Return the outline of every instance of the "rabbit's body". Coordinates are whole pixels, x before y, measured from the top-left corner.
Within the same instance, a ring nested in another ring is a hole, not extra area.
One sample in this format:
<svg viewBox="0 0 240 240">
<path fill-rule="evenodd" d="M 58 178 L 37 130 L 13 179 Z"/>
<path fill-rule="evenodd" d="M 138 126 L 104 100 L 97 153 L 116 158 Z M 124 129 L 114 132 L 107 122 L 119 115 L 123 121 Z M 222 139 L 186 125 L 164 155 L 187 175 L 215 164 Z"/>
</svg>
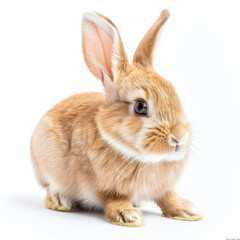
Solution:
<svg viewBox="0 0 240 240">
<path fill-rule="evenodd" d="M 95 117 L 97 112 L 98 106 L 102 104 L 102 94 L 98 93 L 86 93 L 73 96 L 59 103 L 44 116 L 39 123 L 32 137 L 32 154 L 35 168 L 37 172 L 37 176 L 41 184 L 48 188 L 48 194 L 57 193 L 61 193 L 69 197 L 69 201 L 74 201 L 83 199 L 89 207 L 94 205 L 99 206 L 99 201 L 94 195 L 96 187 L 94 184 L 95 178 L 91 163 L 88 158 L 88 154 L 89 150 L 87 146 L 89 142 L 94 143 L 94 139 L 97 132 L 95 121 Z M 86 100 L 90 102 L 84 102 Z"/>
<path fill-rule="evenodd" d="M 141 212 L 131 204 L 145 200 L 153 200 L 160 206 L 165 216 L 171 218 L 187 220 L 198 220 L 202 217 L 192 212 L 190 203 L 174 193 L 174 188 L 185 163 L 191 141 L 191 129 L 183 110 L 181 102 L 173 85 L 153 71 L 152 64 L 153 51 L 159 30 L 169 16 L 169 12 L 165 9 L 143 38 L 136 51 L 131 66 L 128 60 L 117 28 L 109 19 L 97 13 L 85 14 L 83 18 L 83 51 L 86 63 L 90 71 L 102 81 L 106 93 L 84 93 L 70 97 L 53 107 L 40 121 L 32 137 L 32 157 L 37 178 L 42 186 L 47 189 L 46 207 L 53 210 L 70 211 L 79 203 L 86 208 L 103 208 L 108 220 L 114 224 L 128 226 L 141 226 L 143 222 Z"/>
<path fill-rule="evenodd" d="M 135 203 L 144 200 L 153 200 L 159 198 L 167 191 L 172 189 L 175 184 L 182 169 L 184 161 L 175 161 L 169 162 L 161 161 L 157 163 L 143 163 L 124 156 L 106 143 L 102 138 L 97 126 L 97 118 L 99 110 L 104 103 L 104 95 L 100 93 L 85 93 L 70 97 L 58 104 L 43 117 L 35 131 L 32 140 L 32 152 L 34 164 L 40 184 L 47 188 L 49 194 L 58 193 L 68 197 L 70 202 L 81 201 L 88 208 L 96 208 L 102 206 L 101 200 L 98 194 L 112 192 L 129 197 Z"/>
</svg>

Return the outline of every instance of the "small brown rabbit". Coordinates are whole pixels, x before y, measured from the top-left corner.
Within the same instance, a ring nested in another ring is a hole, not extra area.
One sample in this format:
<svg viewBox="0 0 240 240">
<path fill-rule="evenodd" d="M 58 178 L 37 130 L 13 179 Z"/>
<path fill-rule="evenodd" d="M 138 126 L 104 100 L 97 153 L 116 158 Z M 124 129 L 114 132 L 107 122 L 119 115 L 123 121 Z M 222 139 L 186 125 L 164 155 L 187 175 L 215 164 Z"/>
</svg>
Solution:
<svg viewBox="0 0 240 240">
<path fill-rule="evenodd" d="M 165 217 L 183 220 L 200 220 L 201 216 L 193 212 L 190 202 L 180 197 L 174 192 L 174 188 L 185 164 L 191 140 L 191 131 L 190 126 L 185 116 L 181 103 L 173 85 L 154 72 L 152 65 L 154 49 L 159 31 L 169 16 L 168 10 L 163 10 L 160 16 L 145 35 L 138 46 L 134 56 L 132 65 L 130 65 L 121 39 L 117 28 L 109 19 L 97 13 L 85 13 L 82 20 L 82 38 L 84 58 L 89 69 L 103 84 L 106 93 L 84 93 L 72 96 L 54 106 L 40 121 L 32 137 L 31 150 L 34 167 L 38 181 L 47 190 L 46 207 L 53 210 L 62 211 L 72 211 L 77 203 L 86 208 L 103 208 L 109 222 L 119 225 L 136 227 L 143 225 L 142 215 L 139 209 L 134 207 L 135 203 L 146 200 L 154 200 L 162 210 Z"/>
</svg>

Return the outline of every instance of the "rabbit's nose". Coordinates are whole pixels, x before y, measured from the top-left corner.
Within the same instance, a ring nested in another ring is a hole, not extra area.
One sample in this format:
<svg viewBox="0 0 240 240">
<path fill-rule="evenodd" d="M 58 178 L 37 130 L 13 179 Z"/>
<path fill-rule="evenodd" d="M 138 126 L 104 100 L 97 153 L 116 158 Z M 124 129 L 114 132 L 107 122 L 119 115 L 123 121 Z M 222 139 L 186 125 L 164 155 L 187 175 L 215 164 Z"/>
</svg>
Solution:
<svg viewBox="0 0 240 240">
<path fill-rule="evenodd" d="M 177 146 L 179 144 L 179 140 L 175 135 L 171 134 L 170 134 L 168 138 L 168 141 L 169 145 L 173 146 Z"/>
<path fill-rule="evenodd" d="M 172 143 L 173 142 L 177 144 L 180 142 L 176 139 L 176 137 L 175 136 L 171 136 Z"/>
<path fill-rule="evenodd" d="M 170 146 L 184 145 L 186 142 L 187 136 L 182 137 L 178 137 L 173 134 L 170 134 L 168 138 L 168 142 Z"/>
</svg>

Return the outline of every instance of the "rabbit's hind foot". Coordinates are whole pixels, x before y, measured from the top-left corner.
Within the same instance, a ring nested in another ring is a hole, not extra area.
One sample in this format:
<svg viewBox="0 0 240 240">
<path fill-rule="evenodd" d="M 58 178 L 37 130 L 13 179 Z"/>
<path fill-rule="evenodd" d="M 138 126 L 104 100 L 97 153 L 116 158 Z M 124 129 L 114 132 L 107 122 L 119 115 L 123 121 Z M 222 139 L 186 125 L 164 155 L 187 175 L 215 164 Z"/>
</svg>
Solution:
<svg viewBox="0 0 240 240">
<path fill-rule="evenodd" d="M 75 211 L 75 207 L 74 209 L 71 199 L 69 199 L 69 197 L 62 195 L 64 194 L 56 193 L 51 193 L 53 194 L 48 194 L 45 200 L 45 207 L 52 210 L 57 211 L 67 212 L 71 212 Z"/>
</svg>

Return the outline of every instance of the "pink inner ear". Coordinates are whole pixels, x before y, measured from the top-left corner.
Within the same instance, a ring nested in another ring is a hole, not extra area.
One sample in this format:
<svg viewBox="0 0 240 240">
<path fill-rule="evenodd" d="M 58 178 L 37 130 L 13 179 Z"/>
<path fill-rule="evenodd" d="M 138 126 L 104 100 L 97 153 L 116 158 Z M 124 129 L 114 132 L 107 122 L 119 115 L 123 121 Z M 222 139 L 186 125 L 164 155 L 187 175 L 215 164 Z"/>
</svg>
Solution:
<svg viewBox="0 0 240 240">
<path fill-rule="evenodd" d="M 114 36 L 113 33 L 111 37 L 111 35 L 96 24 L 92 22 L 88 22 L 87 29 L 84 30 L 88 32 L 84 34 L 83 35 L 83 48 L 85 59 L 86 62 L 90 70 L 95 76 L 103 81 L 104 74 L 102 73 L 104 72 L 108 75 L 113 79 L 112 70 L 112 65 L 111 61 L 113 52 L 113 40 Z"/>
</svg>

